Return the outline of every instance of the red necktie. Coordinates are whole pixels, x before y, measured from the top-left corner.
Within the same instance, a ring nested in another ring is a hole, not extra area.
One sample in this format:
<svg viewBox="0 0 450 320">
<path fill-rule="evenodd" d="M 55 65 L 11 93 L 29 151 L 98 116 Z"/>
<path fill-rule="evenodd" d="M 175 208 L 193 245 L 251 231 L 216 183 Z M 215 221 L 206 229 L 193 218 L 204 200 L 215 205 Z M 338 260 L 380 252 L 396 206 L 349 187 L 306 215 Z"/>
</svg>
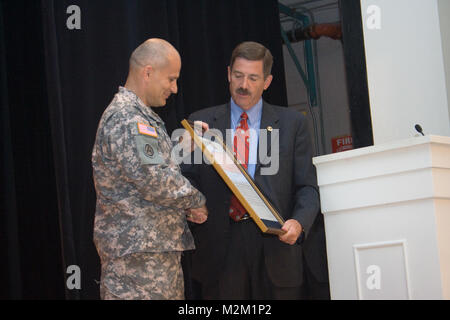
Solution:
<svg viewBox="0 0 450 320">
<path fill-rule="evenodd" d="M 244 168 L 247 169 L 249 157 L 249 130 L 247 121 L 248 116 L 244 111 L 241 116 L 239 124 L 235 131 L 234 140 L 234 152 L 239 163 L 241 163 Z M 229 213 L 230 217 L 235 221 L 239 221 L 246 212 L 245 208 L 244 208 L 236 197 L 237 196 L 232 195 Z"/>
</svg>

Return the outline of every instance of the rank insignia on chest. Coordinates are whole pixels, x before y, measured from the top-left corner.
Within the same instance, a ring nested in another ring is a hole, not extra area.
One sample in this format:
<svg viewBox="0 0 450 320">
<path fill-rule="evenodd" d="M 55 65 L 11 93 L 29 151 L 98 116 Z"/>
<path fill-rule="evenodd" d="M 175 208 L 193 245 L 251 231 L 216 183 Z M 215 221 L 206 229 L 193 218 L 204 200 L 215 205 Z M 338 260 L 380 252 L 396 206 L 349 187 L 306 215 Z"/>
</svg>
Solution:
<svg viewBox="0 0 450 320">
<path fill-rule="evenodd" d="M 141 134 L 157 138 L 158 136 L 156 129 L 152 126 L 141 123 L 137 123 L 138 130 L 139 134 Z"/>
</svg>

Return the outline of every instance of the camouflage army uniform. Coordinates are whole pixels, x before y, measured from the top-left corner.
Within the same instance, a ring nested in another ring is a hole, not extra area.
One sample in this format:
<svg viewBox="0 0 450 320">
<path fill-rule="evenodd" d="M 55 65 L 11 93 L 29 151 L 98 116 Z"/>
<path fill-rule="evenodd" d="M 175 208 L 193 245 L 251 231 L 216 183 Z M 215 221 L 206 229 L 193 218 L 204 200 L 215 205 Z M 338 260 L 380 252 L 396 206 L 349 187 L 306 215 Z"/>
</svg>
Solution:
<svg viewBox="0 0 450 320">
<path fill-rule="evenodd" d="M 113 297 L 129 299 L 184 298 L 180 294 L 184 289 L 180 261 L 181 251 L 194 249 L 193 238 L 188 228 L 184 209 L 202 207 L 205 202 L 204 196 L 183 177 L 177 164 L 171 159 L 170 154 L 173 145 L 166 131 L 162 120 L 133 93 L 124 87 L 120 87 L 112 102 L 104 112 L 100 121 L 92 156 L 93 173 L 97 197 L 94 231 L 94 241 L 102 263 L 101 293 L 103 298 Z M 165 295 L 157 293 L 161 288 Z"/>
</svg>

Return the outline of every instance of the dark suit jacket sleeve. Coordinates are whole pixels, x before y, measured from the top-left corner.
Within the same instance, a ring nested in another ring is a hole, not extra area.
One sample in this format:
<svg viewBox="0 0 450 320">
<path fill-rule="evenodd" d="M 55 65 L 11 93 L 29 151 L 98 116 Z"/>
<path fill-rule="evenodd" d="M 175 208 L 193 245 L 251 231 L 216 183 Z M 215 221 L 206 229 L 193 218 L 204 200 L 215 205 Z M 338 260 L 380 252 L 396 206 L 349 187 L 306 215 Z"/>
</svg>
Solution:
<svg viewBox="0 0 450 320">
<path fill-rule="evenodd" d="M 305 232 L 305 237 L 307 237 L 309 231 L 319 211 L 320 203 L 317 183 L 316 170 L 312 163 L 312 143 L 307 126 L 306 119 L 301 115 L 297 129 L 294 156 L 295 169 L 294 186 L 294 207 L 292 217 L 298 221 L 302 226 Z"/>
</svg>

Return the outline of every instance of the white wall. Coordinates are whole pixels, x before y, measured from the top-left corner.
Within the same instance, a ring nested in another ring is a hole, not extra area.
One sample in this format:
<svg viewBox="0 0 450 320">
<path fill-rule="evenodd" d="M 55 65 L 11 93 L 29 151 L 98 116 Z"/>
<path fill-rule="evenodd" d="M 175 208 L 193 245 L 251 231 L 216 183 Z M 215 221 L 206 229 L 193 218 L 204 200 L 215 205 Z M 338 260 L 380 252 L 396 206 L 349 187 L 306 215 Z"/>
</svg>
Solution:
<svg viewBox="0 0 450 320">
<path fill-rule="evenodd" d="M 411 137 L 417 135 L 413 125 L 419 123 L 426 134 L 450 136 L 450 123 L 443 55 L 437 0 L 361 0 L 361 6 L 363 21 L 370 102 L 374 139 L 374 144 Z M 373 19 L 376 10 L 379 14 L 375 24 Z M 367 26 L 372 20 L 372 27 L 379 25 L 379 29 Z M 375 11 L 367 12 L 370 6 L 374 6 Z M 447 3 L 441 7 L 448 7 Z"/>
<path fill-rule="evenodd" d="M 449 20 L 450 14 L 450 0 L 438 0 L 438 6 L 440 26 L 444 63 L 446 79 L 447 94 L 447 98 L 449 113 L 449 119 L 450 117 L 450 18 Z"/>
</svg>

